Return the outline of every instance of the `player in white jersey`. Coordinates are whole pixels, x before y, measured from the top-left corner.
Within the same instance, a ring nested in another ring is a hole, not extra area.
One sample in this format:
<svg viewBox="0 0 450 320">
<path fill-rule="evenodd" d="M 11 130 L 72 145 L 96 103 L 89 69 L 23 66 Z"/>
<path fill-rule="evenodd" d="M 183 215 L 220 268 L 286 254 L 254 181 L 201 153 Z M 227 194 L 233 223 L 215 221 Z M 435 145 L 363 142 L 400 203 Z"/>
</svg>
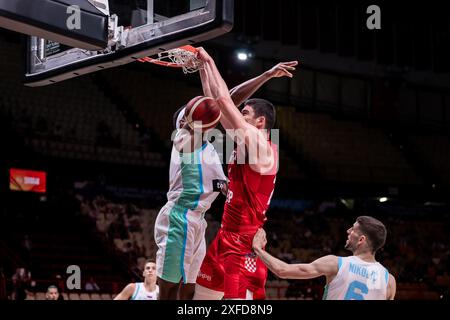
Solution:
<svg viewBox="0 0 450 320">
<path fill-rule="evenodd" d="M 184 141 L 194 137 L 194 133 L 184 121 L 184 107 L 175 114 L 177 131 L 172 149 L 169 176 L 170 186 L 167 194 L 168 202 L 160 211 L 155 222 L 155 241 L 158 247 L 157 256 L 157 274 L 160 287 L 160 300 L 169 299 L 173 300 L 178 298 L 184 300 L 192 299 L 194 292 L 197 275 L 206 252 L 205 232 L 207 225 L 204 215 L 226 183 L 226 178 L 218 155 L 212 144 L 201 137 L 201 141 L 195 141 L 188 152 L 179 146 L 179 136 L 185 135 Z M 189 141 L 194 142 L 194 138 Z"/>
<path fill-rule="evenodd" d="M 157 256 L 157 269 L 158 283 L 160 287 L 160 299 L 177 299 L 188 300 L 193 298 L 196 280 L 201 264 L 206 253 L 205 230 L 207 225 L 204 215 L 220 192 L 226 194 L 226 180 L 220 160 L 213 146 L 207 141 L 200 139 L 200 144 L 192 138 L 191 152 L 181 152 L 177 142 L 184 140 L 179 137 L 183 134 L 193 136 L 193 130 L 185 123 L 184 114 L 184 109 L 180 108 L 174 115 L 174 124 L 178 131 L 175 137 L 171 155 L 170 174 L 170 185 L 167 204 L 161 209 L 155 223 L 155 241 L 158 247 Z M 239 85 L 230 91 L 233 102 L 238 106 L 246 100 L 261 87 L 264 83 L 273 78 L 289 76 L 289 63 L 279 63 L 268 71 Z M 208 97 L 208 91 L 204 93 Z"/>
<path fill-rule="evenodd" d="M 159 294 L 159 288 L 156 282 L 156 263 L 152 260 L 147 260 L 145 266 L 143 273 L 144 282 L 129 283 L 113 300 L 158 300 Z"/>
<path fill-rule="evenodd" d="M 396 280 L 380 263 L 375 260 L 375 253 L 385 244 L 387 231 L 383 223 L 373 217 L 365 216 L 359 216 L 352 227 L 347 230 L 348 236 L 345 247 L 354 254 L 348 257 L 341 257 L 330 255 L 322 257 L 308 264 L 288 264 L 268 254 L 263 248 L 267 242 L 264 230 L 260 229 L 254 237 L 253 246 L 254 251 L 274 274 L 281 278 L 292 279 L 309 279 L 321 276 L 326 276 L 326 284 L 323 299 L 328 300 L 393 300 L 396 292 Z"/>
</svg>

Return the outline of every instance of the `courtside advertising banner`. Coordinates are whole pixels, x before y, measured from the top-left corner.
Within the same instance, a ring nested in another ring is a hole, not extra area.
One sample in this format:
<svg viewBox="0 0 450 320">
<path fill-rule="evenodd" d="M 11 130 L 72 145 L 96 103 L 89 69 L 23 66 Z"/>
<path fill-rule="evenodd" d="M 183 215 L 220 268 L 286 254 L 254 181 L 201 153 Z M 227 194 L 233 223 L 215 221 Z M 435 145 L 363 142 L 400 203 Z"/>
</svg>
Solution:
<svg viewBox="0 0 450 320">
<path fill-rule="evenodd" d="M 10 168 L 10 190 L 16 191 L 20 191 L 42 193 L 46 193 L 46 172 L 42 171 L 34 171 L 30 170 Z"/>
</svg>

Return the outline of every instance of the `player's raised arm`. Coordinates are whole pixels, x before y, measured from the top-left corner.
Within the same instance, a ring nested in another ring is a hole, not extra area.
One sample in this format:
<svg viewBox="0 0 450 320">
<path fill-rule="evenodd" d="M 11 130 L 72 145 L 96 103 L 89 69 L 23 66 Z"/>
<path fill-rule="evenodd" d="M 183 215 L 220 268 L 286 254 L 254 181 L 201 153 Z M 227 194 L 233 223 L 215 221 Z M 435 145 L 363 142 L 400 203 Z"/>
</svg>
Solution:
<svg viewBox="0 0 450 320">
<path fill-rule="evenodd" d="M 294 76 L 291 72 L 295 71 L 299 61 L 291 61 L 289 62 L 281 62 L 271 68 L 258 76 L 248 80 L 243 83 L 236 86 L 229 91 L 231 98 L 236 107 L 240 105 L 247 100 L 263 85 L 272 78 L 287 77 L 291 78 Z M 200 69 L 200 75 L 205 96 L 214 97 L 218 97 L 217 86 L 211 86 L 208 74 L 205 69 Z M 227 129 L 232 127 L 225 115 L 221 120 L 223 127 Z"/>
<path fill-rule="evenodd" d="M 198 48 L 198 58 L 202 60 L 204 64 L 204 70 L 205 74 L 204 79 L 206 79 L 214 99 L 215 97 L 220 108 L 221 108 L 222 114 L 229 122 L 232 129 L 242 129 L 251 130 L 251 125 L 247 124 L 239 111 L 235 106 L 233 100 L 232 100 L 227 86 L 216 66 L 214 61 L 206 51 L 202 48 Z"/>
<path fill-rule="evenodd" d="M 232 135 L 234 140 L 236 138 L 239 145 L 245 144 L 246 148 L 246 155 L 249 163 L 252 169 L 262 174 L 273 172 L 276 165 L 276 160 L 271 146 L 268 142 L 268 135 L 267 131 L 258 129 L 265 129 L 264 124 L 267 119 L 263 117 L 255 118 L 255 115 L 245 114 L 245 108 L 242 114 L 235 106 L 226 84 L 216 66 L 214 61 L 203 48 L 198 48 L 198 58 L 202 60 L 204 65 L 204 69 L 209 87 L 222 113 L 223 120 L 221 122 L 226 129 L 234 129 L 226 132 Z"/>
<path fill-rule="evenodd" d="M 259 229 L 253 240 L 253 249 L 258 256 L 268 268 L 270 270 L 279 277 L 285 279 L 309 279 L 324 276 L 328 277 L 333 276 L 338 273 L 338 257 L 336 256 L 330 255 L 322 257 L 308 264 L 288 264 L 274 257 L 265 251 L 263 248 L 267 242 L 265 233 L 263 229 Z"/>
<path fill-rule="evenodd" d="M 218 94 L 217 92 L 217 88 L 215 86 L 211 87 L 211 81 L 208 74 L 205 69 L 207 68 L 203 68 L 199 70 L 204 95 L 208 97 L 216 98 Z M 220 122 L 225 129 L 231 129 L 232 127 L 231 123 L 230 122 L 226 117 L 222 115 L 220 121 Z"/>
<path fill-rule="evenodd" d="M 213 94 L 213 93 L 210 86 L 210 81 L 206 72 L 205 69 L 200 69 L 199 72 L 202 85 L 203 92 L 205 97 L 211 97 L 213 98 L 217 95 Z"/>
<path fill-rule="evenodd" d="M 289 62 L 281 62 L 276 65 L 255 78 L 250 79 L 243 83 L 237 86 L 230 90 L 230 94 L 233 101 L 236 106 L 240 105 L 248 99 L 263 85 L 268 81 L 274 78 L 285 77 L 293 78 L 292 72 L 296 70 L 296 66 L 298 65 L 298 61 L 291 61 Z"/>
<path fill-rule="evenodd" d="M 116 300 L 128 300 L 132 297 L 135 290 L 136 283 L 130 283 L 113 299 Z"/>
</svg>

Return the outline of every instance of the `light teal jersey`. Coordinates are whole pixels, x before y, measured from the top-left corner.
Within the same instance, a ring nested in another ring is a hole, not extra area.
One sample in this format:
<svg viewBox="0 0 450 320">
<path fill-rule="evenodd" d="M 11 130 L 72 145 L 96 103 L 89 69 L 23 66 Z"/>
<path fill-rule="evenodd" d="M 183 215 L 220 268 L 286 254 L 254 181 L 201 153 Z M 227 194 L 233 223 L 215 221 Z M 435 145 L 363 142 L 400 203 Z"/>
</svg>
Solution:
<svg viewBox="0 0 450 320">
<path fill-rule="evenodd" d="M 204 215 L 218 195 L 220 190 L 220 184 L 227 182 L 217 153 L 212 144 L 206 142 L 201 148 L 191 153 L 181 153 L 173 147 L 171 157 L 170 174 L 170 187 L 167 194 L 168 202 L 159 212 L 155 225 L 155 240 L 158 246 L 157 259 L 157 276 L 169 282 L 178 283 L 182 278 L 185 283 L 195 283 L 200 266 L 206 251 L 205 237 L 206 223 Z"/>
<path fill-rule="evenodd" d="M 201 148 L 191 153 L 180 153 L 174 146 L 172 150 L 169 177 L 170 187 L 167 196 L 169 202 L 173 202 L 182 207 L 198 213 L 203 213 L 209 209 L 212 203 L 218 195 L 220 190 L 218 184 L 226 180 L 219 157 L 215 149 L 211 143 L 205 142 Z"/>
<path fill-rule="evenodd" d="M 338 257 L 338 272 L 335 277 L 325 288 L 323 299 L 326 300 L 386 300 L 387 296 L 387 290 L 389 275 L 387 269 L 377 262 L 372 263 L 364 261 L 356 256 L 351 256 L 347 257 Z"/>
</svg>

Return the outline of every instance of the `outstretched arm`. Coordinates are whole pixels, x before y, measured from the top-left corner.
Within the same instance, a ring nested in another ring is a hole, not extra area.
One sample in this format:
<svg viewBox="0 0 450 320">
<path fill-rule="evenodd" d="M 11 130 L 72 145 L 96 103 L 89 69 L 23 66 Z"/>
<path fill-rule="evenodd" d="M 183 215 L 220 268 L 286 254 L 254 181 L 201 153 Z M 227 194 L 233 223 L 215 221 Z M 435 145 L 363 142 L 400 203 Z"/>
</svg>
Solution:
<svg viewBox="0 0 450 320">
<path fill-rule="evenodd" d="M 289 62 L 281 62 L 265 72 L 258 76 L 248 80 L 243 83 L 238 85 L 230 90 L 229 92 L 235 106 L 239 106 L 248 99 L 263 85 L 268 81 L 274 78 L 287 77 L 291 78 L 294 76 L 291 72 L 295 71 L 299 61 L 291 61 Z M 204 94 L 205 96 L 214 97 L 218 94 L 215 87 L 211 87 L 208 75 L 205 69 L 201 69 L 200 73 Z M 230 121 L 224 116 L 222 119 L 222 125 L 226 128 L 231 128 Z"/>
<path fill-rule="evenodd" d="M 136 283 L 130 283 L 113 299 L 116 300 L 129 300 L 132 296 L 135 290 Z"/>
<path fill-rule="evenodd" d="M 235 105 L 238 106 L 240 105 L 248 99 L 263 85 L 268 81 L 273 78 L 286 77 L 292 78 L 293 76 L 292 72 L 296 70 L 296 66 L 298 65 L 298 61 L 292 61 L 288 62 L 283 62 L 279 63 L 270 69 L 260 75 L 245 82 L 237 86 L 230 90 L 231 97 Z"/>
<path fill-rule="evenodd" d="M 291 72 L 295 71 L 299 61 L 292 61 L 288 62 L 281 62 L 276 65 L 262 74 L 243 83 L 228 91 L 235 106 L 239 106 L 249 98 L 263 85 L 268 81 L 273 78 L 288 77 L 292 79 L 293 75 Z M 223 89 L 223 85 L 226 85 L 222 78 L 215 65 L 212 59 L 203 48 L 199 48 L 199 57 L 205 61 L 205 68 L 199 70 L 203 89 L 205 96 L 213 97 L 217 99 L 220 95 L 219 90 Z M 235 128 L 226 114 L 224 114 L 222 118 L 222 124 L 226 129 Z"/>
<path fill-rule="evenodd" d="M 336 256 L 330 255 L 322 257 L 308 264 L 288 264 L 272 256 L 263 249 L 266 243 L 266 237 L 263 229 L 259 229 L 253 240 L 253 249 L 258 256 L 268 268 L 270 270 L 276 275 L 281 278 L 288 279 L 309 279 L 321 276 L 331 277 L 337 274 L 338 270 L 338 257 Z"/>
</svg>

